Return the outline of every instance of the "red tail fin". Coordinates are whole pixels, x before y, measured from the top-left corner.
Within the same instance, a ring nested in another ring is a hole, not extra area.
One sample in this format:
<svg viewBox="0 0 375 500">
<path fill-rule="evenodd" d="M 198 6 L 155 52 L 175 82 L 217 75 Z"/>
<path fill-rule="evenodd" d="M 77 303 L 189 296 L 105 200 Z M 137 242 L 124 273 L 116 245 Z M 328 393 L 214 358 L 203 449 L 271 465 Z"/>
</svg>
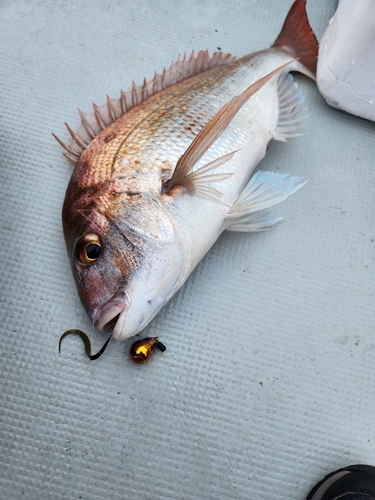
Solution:
<svg viewBox="0 0 375 500">
<path fill-rule="evenodd" d="M 292 57 L 298 58 L 300 63 L 311 73 L 315 76 L 316 72 L 318 52 L 318 42 L 311 28 L 307 17 L 305 5 L 307 0 L 295 0 L 286 18 L 281 31 L 274 43 L 272 47 L 278 47 L 283 49 L 289 53 Z"/>
</svg>

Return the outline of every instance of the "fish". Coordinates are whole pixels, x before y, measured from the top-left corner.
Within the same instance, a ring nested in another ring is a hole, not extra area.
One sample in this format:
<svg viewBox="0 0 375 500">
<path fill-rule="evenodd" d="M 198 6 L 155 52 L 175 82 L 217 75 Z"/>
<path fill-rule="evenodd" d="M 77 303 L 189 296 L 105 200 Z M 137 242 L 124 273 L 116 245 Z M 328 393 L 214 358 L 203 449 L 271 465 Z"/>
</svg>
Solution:
<svg viewBox="0 0 375 500">
<path fill-rule="evenodd" d="M 240 58 L 219 52 L 212 55 L 205 51 L 180 58 L 168 69 L 139 85 L 133 83 L 130 92 L 121 91 L 119 99 L 108 98 L 103 106 L 93 105 L 93 113 L 87 114 L 79 110 L 81 123 L 76 133 L 65 123 L 71 138 L 69 146 L 55 136 L 65 151 L 65 156 L 75 167 L 66 191 L 62 212 L 63 229 L 68 254 L 80 299 L 90 319 L 101 332 L 113 326 L 113 339 L 122 341 L 140 333 L 180 288 L 223 231 L 257 232 L 268 228 L 280 220 L 269 213 L 268 208 L 288 197 L 304 184 L 303 179 L 282 173 L 255 171 L 271 139 L 284 141 L 301 133 L 300 127 L 305 111 L 302 94 L 289 72 L 296 70 L 315 80 L 318 43 L 307 19 L 305 0 L 296 0 L 290 9 L 280 33 L 271 47 Z"/>
</svg>

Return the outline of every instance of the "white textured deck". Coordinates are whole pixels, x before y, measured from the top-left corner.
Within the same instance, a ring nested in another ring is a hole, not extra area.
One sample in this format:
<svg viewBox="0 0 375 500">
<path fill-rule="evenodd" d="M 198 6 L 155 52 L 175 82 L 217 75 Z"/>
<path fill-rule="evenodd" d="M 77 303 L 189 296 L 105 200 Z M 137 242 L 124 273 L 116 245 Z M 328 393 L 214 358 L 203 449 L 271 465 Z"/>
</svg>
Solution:
<svg viewBox="0 0 375 500">
<path fill-rule="evenodd" d="M 91 101 L 103 104 L 106 92 L 115 97 L 121 87 L 127 90 L 133 77 L 139 83 L 186 51 L 219 48 L 239 56 L 269 46 L 275 39 L 290 5 L 291 0 L 123 1 L 38 1 L 1 2 L 0 59 L 0 227 L 1 247 L 0 328 L 1 332 L 0 497 L 10 499 L 74 499 L 299 500 L 328 471 L 356 462 L 375 464 L 375 240 L 375 124 L 327 107 L 313 82 L 298 76 L 309 110 L 305 136 L 284 144 L 273 142 L 261 167 L 303 176 L 310 180 L 306 186 L 274 210 L 285 219 L 270 231 L 256 235 L 224 234 L 178 294 L 143 334 L 158 335 L 168 350 L 157 354 L 149 365 L 137 366 L 126 357 L 129 344 L 112 344 L 99 361 L 88 361 L 79 337 L 65 338 L 60 356 L 57 348 L 60 335 L 68 328 L 92 329 L 77 295 L 64 244 L 60 215 L 65 190 L 72 170 L 50 132 L 68 140 L 63 121 L 74 127 L 78 124 L 77 106 L 88 112 Z M 308 15 L 319 39 L 337 5 L 335 1 L 308 0 Z M 93 333 L 94 351 L 102 345 L 105 335 Z"/>
</svg>

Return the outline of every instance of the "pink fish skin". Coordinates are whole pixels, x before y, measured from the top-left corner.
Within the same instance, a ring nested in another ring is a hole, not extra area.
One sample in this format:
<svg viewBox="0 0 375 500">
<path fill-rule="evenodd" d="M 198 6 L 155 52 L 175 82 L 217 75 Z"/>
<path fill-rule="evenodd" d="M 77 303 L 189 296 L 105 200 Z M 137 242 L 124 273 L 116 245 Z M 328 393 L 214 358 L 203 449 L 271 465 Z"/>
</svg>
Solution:
<svg viewBox="0 0 375 500">
<path fill-rule="evenodd" d="M 112 326 L 114 339 L 123 340 L 139 333 L 184 283 L 194 268 L 224 230 L 252 232 L 267 228 L 279 220 L 266 214 L 264 210 L 287 197 L 303 185 L 298 179 L 268 172 L 253 173 L 272 138 L 283 141 L 298 134 L 302 96 L 287 72 L 298 71 L 315 78 L 318 44 L 307 19 L 304 0 L 296 0 L 290 9 L 281 32 L 271 48 L 238 59 L 221 53 L 210 56 L 205 52 L 180 59 L 167 70 L 139 86 L 133 84 L 131 92 L 122 92 L 119 99 L 108 98 L 105 106 L 95 106 L 93 115 L 81 114 L 82 124 L 76 133 L 67 125 L 72 141 L 68 147 L 58 139 L 66 151 L 65 155 L 75 168 L 66 192 L 62 215 L 65 240 L 79 295 L 88 315 L 100 331 Z"/>
</svg>

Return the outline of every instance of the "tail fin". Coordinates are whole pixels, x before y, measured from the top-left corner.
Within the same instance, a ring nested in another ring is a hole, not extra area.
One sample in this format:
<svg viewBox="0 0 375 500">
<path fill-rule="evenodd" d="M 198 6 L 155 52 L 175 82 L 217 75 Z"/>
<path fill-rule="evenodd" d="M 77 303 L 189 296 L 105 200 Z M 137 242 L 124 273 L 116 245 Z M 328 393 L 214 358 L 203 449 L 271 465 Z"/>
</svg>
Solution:
<svg viewBox="0 0 375 500">
<path fill-rule="evenodd" d="M 274 43 L 273 47 L 283 48 L 291 57 L 299 58 L 293 69 L 300 71 L 314 79 L 316 78 L 316 72 L 318 52 L 319 47 L 318 42 L 311 28 L 307 17 L 305 5 L 307 0 L 295 0 L 286 18 L 281 31 Z"/>
</svg>

